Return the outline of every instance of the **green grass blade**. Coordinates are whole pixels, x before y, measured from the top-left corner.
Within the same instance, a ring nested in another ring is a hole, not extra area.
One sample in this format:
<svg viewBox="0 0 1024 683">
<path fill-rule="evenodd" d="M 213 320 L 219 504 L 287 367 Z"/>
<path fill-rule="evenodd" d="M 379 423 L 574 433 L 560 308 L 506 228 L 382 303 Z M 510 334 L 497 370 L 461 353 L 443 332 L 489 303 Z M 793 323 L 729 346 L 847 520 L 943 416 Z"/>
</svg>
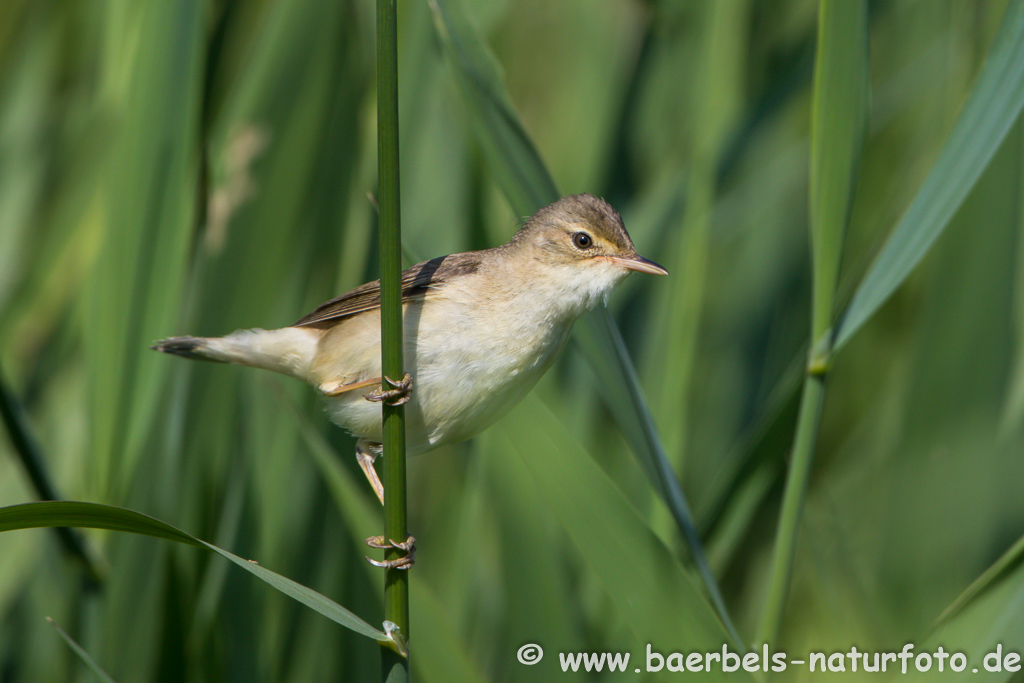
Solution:
<svg viewBox="0 0 1024 683">
<path fill-rule="evenodd" d="M 1024 0 L 1012 0 L 1008 6 L 1002 24 L 983 68 L 957 122 L 924 183 L 859 286 L 836 331 L 834 347 L 837 351 L 852 337 L 901 284 L 920 261 L 949 223 L 991 160 L 1024 106 Z"/>
<path fill-rule="evenodd" d="M 269 584 L 283 593 L 341 625 L 355 632 L 381 642 L 390 642 L 390 637 L 361 619 L 350 611 L 323 595 L 294 581 L 262 567 L 252 561 L 243 559 L 204 541 L 197 539 L 200 544 L 217 553 Z"/>
<path fill-rule="evenodd" d="M 115 683 L 113 678 L 109 676 L 77 642 L 49 617 L 47 617 L 47 621 L 57 632 L 79 658 L 93 673 L 102 683 Z"/>
<path fill-rule="evenodd" d="M 850 214 L 866 125 L 869 81 L 866 2 L 821 2 L 817 54 L 815 65 L 811 138 L 810 213 L 813 275 L 812 340 L 817 340 L 831 327 L 834 302 L 843 243 Z"/>
<path fill-rule="evenodd" d="M 385 633 L 373 627 L 348 610 L 325 596 L 280 575 L 184 532 L 171 525 L 144 514 L 123 508 L 86 502 L 58 501 L 60 502 L 30 503 L 0 508 L 0 532 L 33 528 L 58 527 L 74 527 L 95 528 L 139 534 L 206 548 L 224 557 L 289 596 L 352 631 L 379 641 L 390 641 Z"/>
</svg>

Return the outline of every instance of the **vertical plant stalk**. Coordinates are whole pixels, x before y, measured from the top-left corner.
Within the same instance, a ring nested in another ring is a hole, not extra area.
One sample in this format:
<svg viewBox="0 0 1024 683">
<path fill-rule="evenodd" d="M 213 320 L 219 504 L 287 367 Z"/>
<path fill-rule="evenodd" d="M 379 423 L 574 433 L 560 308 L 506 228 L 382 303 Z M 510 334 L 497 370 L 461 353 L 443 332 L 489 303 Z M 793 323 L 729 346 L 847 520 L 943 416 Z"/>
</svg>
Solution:
<svg viewBox="0 0 1024 683">
<path fill-rule="evenodd" d="M 825 393 L 825 373 L 805 377 L 792 458 L 787 477 L 775 544 L 773 551 L 768 594 L 754 642 L 758 644 L 768 644 L 770 648 L 775 645 L 787 600 L 797 534 L 813 458 L 814 447 L 819 430 Z"/>
<path fill-rule="evenodd" d="M 832 354 L 834 302 L 843 242 L 850 213 L 865 128 L 868 93 L 867 8 L 865 0 L 820 0 L 815 65 L 811 131 L 810 219 L 813 272 L 811 330 L 812 346 L 805 379 L 792 455 L 783 498 L 765 605 L 754 642 L 775 646 L 788 596 L 798 531 L 823 411 L 826 379 Z"/>
<path fill-rule="evenodd" d="M 396 0 L 377 0 L 377 82 L 381 281 L 381 339 L 383 376 L 397 380 L 403 377 L 403 361 L 399 184 L 399 145 Z M 385 489 L 385 538 L 401 542 L 407 539 L 405 436 L 404 408 L 383 402 L 384 485 Z M 407 642 L 409 634 L 408 571 L 387 568 L 385 582 L 385 619 L 396 625 Z M 382 647 L 382 680 L 390 682 L 409 681 L 408 659 L 389 647 Z M 386 551 L 386 560 L 398 559 L 404 551 L 392 548 Z M 384 378 L 383 390 L 392 388 Z"/>
</svg>

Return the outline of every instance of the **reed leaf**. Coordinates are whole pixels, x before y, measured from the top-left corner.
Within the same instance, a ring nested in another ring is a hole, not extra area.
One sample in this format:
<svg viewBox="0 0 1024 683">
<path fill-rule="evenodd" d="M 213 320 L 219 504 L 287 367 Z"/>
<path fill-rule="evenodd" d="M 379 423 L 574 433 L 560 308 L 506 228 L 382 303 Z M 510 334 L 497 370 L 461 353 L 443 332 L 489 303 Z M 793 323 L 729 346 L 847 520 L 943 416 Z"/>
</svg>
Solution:
<svg viewBox="0 0 1024 683">
<path fill-rule="evenodd" d="M 1024 104 L 1024 0 L 1011 0 L 985 63 L 954 127 L 924 182 L 859 285 L 835 332 L 834 350 L 840 350 L 903 282 L 925 255 L 947 226 L 974 186 L 1017 119 Z"/>
<path fill-rule="evenodd" d="M 55 502 L 28 503 L 0 508 L 0 532 L 23 529 L 54 527 L 71 527 L 105 529 L 148 536 L 208 549 L 222 556 L 280 591 L 348 629 L 381 642 L 390 642 L 390 638 L 383 632 L 371 626 L 354 614 L 323 595 L 261 566 L 254 561 L 244 559 L 147 515 L 123 508 L 86 502 L 54 501 Z"/>
</svg>

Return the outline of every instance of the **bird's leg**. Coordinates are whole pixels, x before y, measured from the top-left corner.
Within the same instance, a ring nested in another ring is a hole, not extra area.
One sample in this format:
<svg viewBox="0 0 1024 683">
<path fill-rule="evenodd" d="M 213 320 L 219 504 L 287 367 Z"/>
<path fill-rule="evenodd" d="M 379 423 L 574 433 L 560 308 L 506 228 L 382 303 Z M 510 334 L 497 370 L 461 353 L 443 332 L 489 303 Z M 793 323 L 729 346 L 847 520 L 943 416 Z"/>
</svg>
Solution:
<svg viewBox="0 0 1024 683">
<path fill-rule="evenodd" d="M 381 482 L 374 467 L 374 462 L 382 451 L 382 444 L 362 439 L 358 439 L 356 446 L 356 454 L 357 460 L 366 477 L 382 505 L 384 504 L 384 490 Z"/>
<path fill-rule="evenodd" d="M 393 388 L 388 390 L 384 390 L 380 387 L 376 388 L 364 395 L 364 399 L 374 402 L 386 402 L 390 405 L 395 406 L 403 405 L 409 401 L 413 382 L 411 375 L 405 372 L 403 379 L 397 382 L 385 376 L 384 381 Z"/>
<path fill-rule="evenodd" d="M 320 385 L 319 388 L 323 394 L 329 397 L 335 397 L 347 392 L 363 388 L 374 385 L 380 386 L 381 380 L 380 376 L 372 379 L 347 384 L 340 380 L 331 382 L 326 382 Z"/>
<path fill-rule="evenodd" d="M 393 560 L 377 561 L 366 556 L 367 561 L 376 566 L 388 569 L 399 569 L 406 570 L 410 568 L 414 562 L 415 556 L 415 538 L 410 535 L 405 542 L 398 542 L 388 539 L 383 536 L 368 537 L 365 542 L 370 547 L 380 549 L 397 548 L 406 552 L 405 556 Z M 356 447 L 357 461 L 382 504 L 384 503 L 384 489 L 374 467 L 374 462 L 382 451 L 382 444 L 359 438 Z"/>
</svg>

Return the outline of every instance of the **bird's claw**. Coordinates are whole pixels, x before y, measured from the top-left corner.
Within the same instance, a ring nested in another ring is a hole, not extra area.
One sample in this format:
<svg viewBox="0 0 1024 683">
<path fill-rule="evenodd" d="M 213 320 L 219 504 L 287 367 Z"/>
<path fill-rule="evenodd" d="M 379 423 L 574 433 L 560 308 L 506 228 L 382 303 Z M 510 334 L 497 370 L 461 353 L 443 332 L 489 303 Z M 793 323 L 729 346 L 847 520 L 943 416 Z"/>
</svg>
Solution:
<svg viewBox="0 0 1024 683">
<path fill-rule="evenodd" d="M 387 539 L 383 536 L 374 536 L 366 539 L 366 545 L 373 548 L 384 549 L 388 549 L 393 548 L 402 550 L 406 552 L 404 556 L 391 560 L 378 561 L 368 557 L 365 559 L 372 565 L 383 568 L 388 569 L 408 570 L 414 564 L 415 558 L 415 538 L 410 535 L 405 542 L 397 542 L 393 540 Z"/>
<path fill-rule="evenodd" d="M 385 376 L 384 379 L 386 383 L 394 388 L 387 390 L 383 390 L 380 386 L 374 389 L 365 395 L 366 400 L 373 402 L 385 402 L 389 405 L 394 406 L 399 406 L 409 402 L 411 396 L 411 392 L 413 381 L 410 373 L 405 373 L 403 379 L 397 382 Z"/>
</svg>

